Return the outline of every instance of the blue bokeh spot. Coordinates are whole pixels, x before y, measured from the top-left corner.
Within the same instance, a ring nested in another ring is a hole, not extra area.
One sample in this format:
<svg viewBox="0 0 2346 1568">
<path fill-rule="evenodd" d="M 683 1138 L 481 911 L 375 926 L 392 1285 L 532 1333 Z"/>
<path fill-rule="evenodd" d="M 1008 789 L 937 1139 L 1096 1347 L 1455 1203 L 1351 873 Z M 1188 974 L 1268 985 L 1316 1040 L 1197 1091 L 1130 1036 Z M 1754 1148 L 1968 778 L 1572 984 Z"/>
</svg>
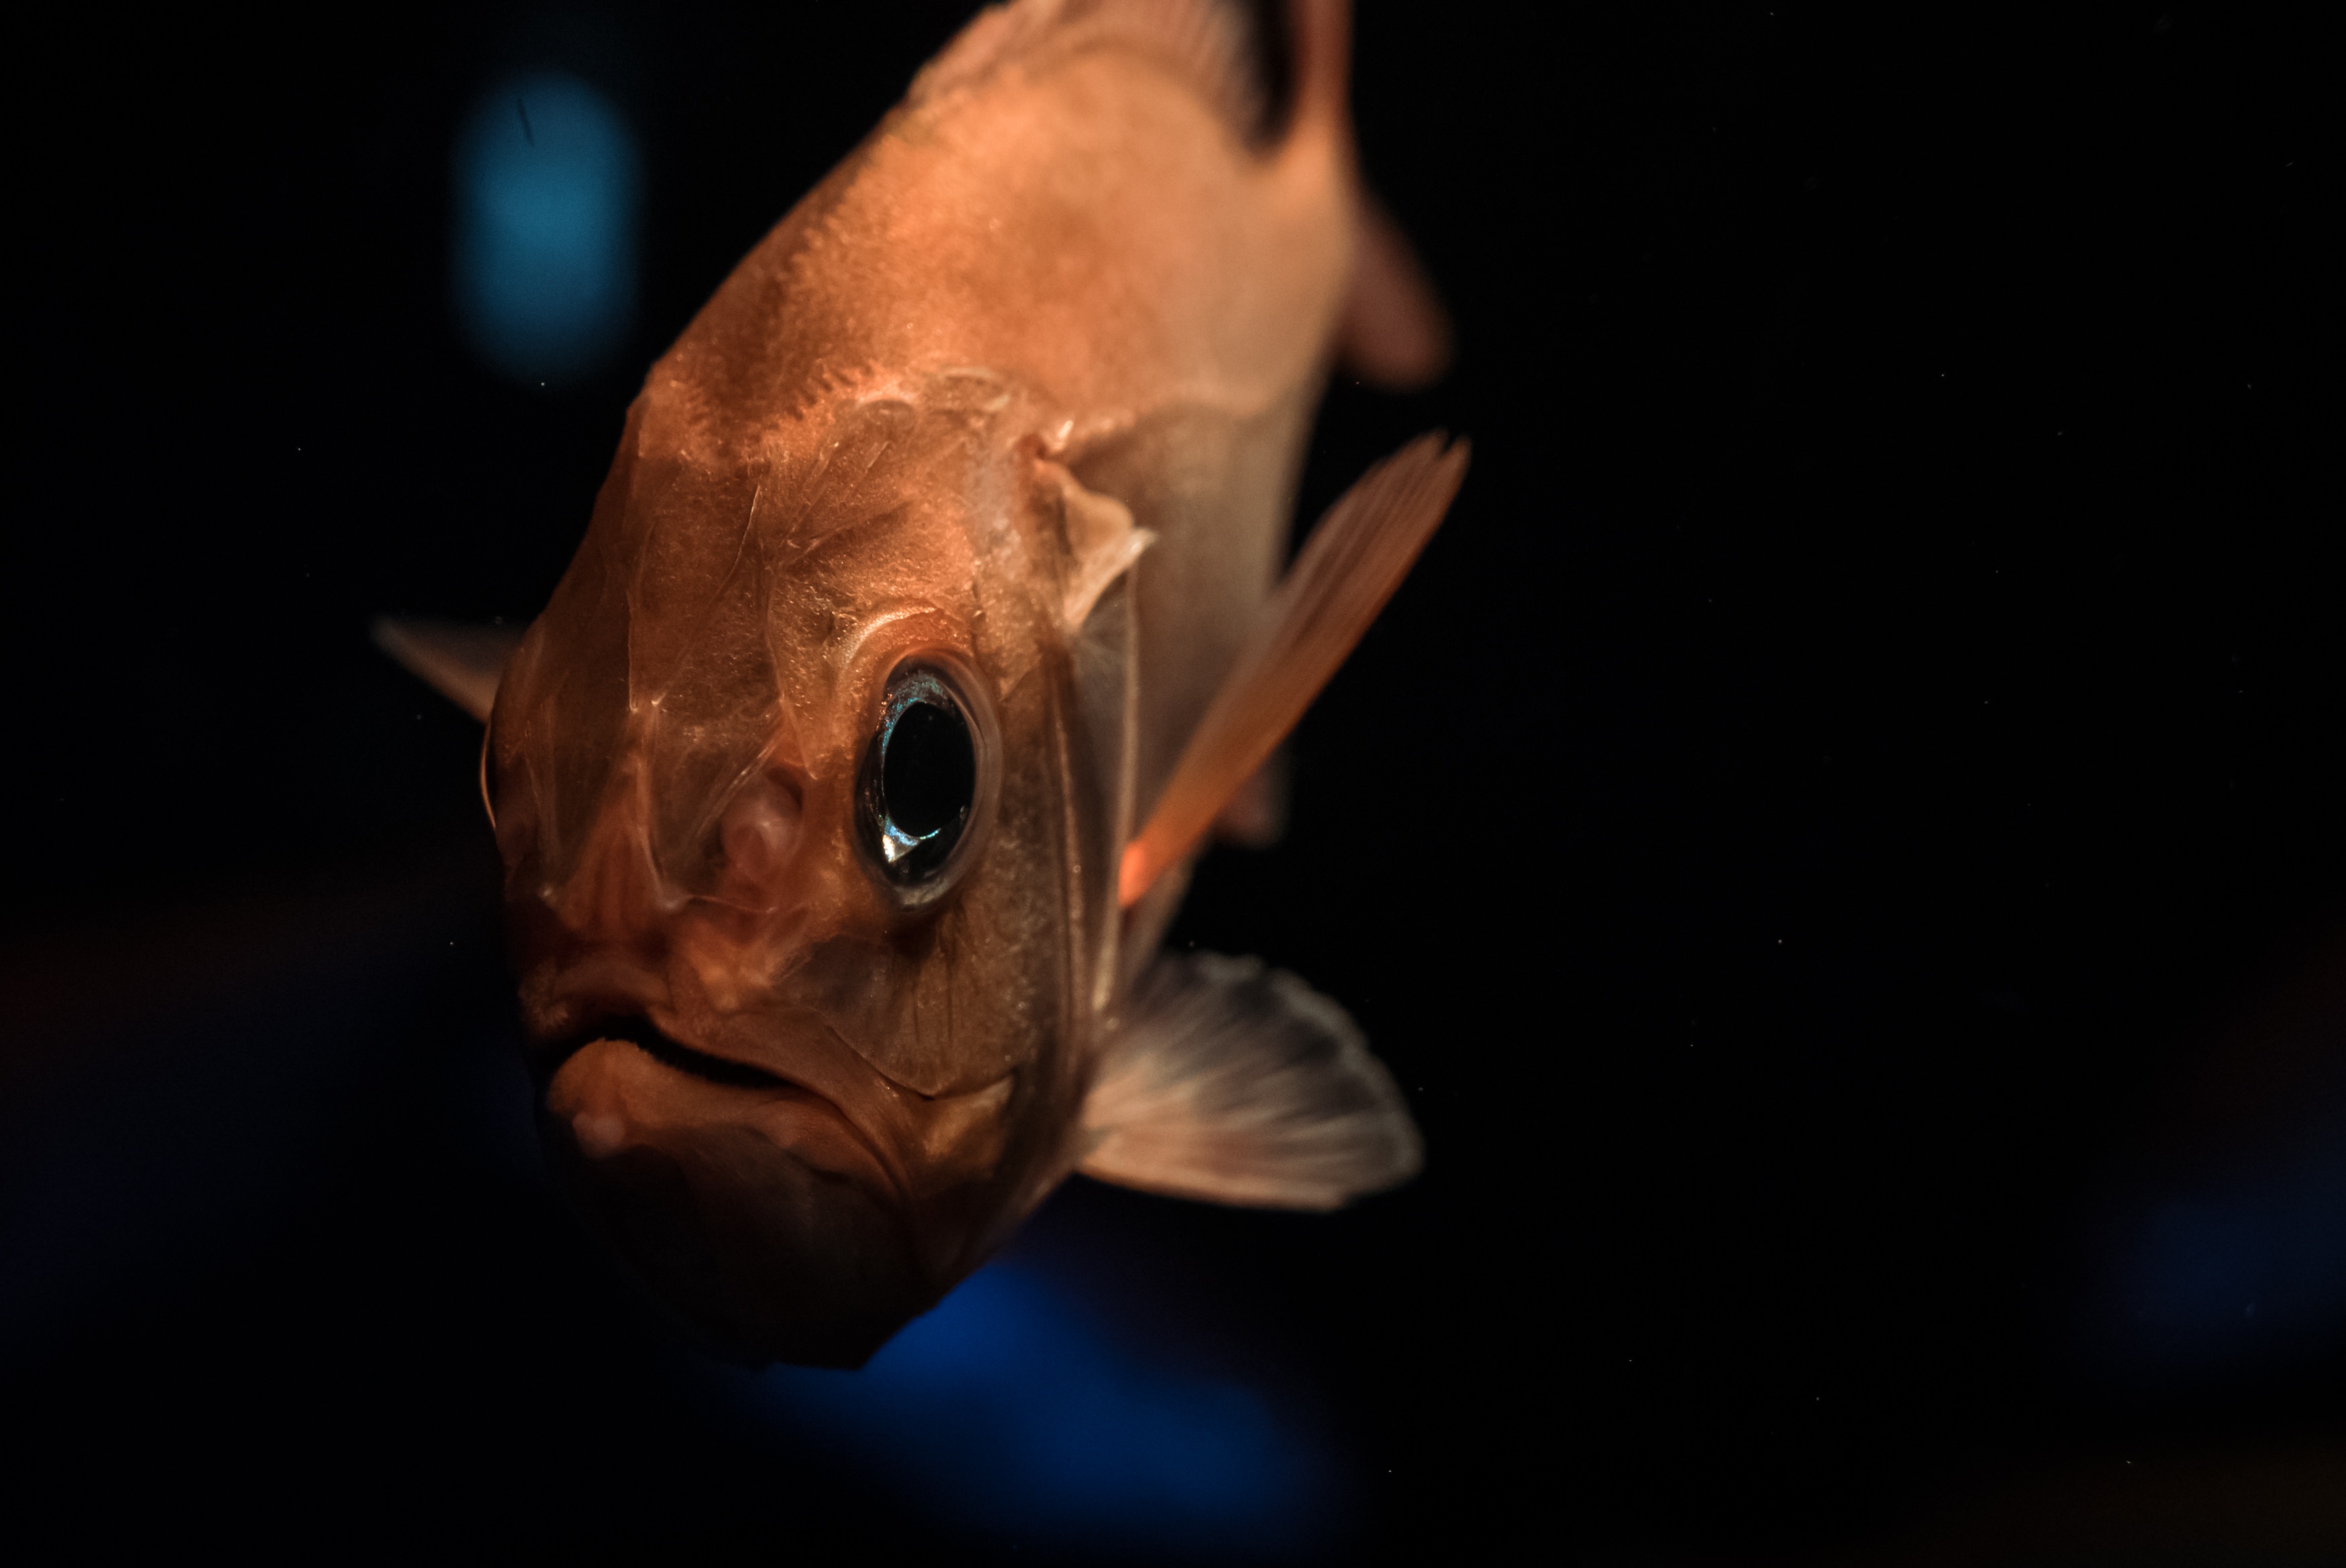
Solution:
<svg viewBox="0 0 2346 1568">
<path fill-rule="evenodd" d="M 2346 1336 L 2346 1118 L 2335 1105 L 2293 1139 L 2278 1140 L 2259 1169 L 2243 1170 L 2197 1193 L 2178 1194 L 2147 1208 L 2122 1233 L 2116 1281 L 2121 1331 L 2115 1348 L 2137 1364 L 2184 1372 L 2303 1352 Z"/>
<path fill-rule="evenodd" d="M 504 81 L 481 98 L 458 135 L 454 158 L 454 290 L 457 318 L 471 345 L 493 368 L 525 383 L 557 385 L 591 373 L 607 362 L 627 338 L 636 306 L 636 250 L 641 175 L 635 138 L 617 108 L 591 85 L 570 75 L 541 71 Z"/>
<path fill-rule="evenodd" d="M 1033 1268 L 1000 1262 L 978 1273 L 853 1373 L 778 1367 L 757 1378 L 758 1400 L 801 1432 L 850 1453 L 948 1522 L 1064 1546 L 1274 1555 L 1307 1545 L 1317 1532 L 1326 1480 L 1324 1458 L 1281 1420 L 1260 1392 L 1240 1385 L 1144 1362 L 1105 1333 L 1078 1300 Z"/>
</svg>

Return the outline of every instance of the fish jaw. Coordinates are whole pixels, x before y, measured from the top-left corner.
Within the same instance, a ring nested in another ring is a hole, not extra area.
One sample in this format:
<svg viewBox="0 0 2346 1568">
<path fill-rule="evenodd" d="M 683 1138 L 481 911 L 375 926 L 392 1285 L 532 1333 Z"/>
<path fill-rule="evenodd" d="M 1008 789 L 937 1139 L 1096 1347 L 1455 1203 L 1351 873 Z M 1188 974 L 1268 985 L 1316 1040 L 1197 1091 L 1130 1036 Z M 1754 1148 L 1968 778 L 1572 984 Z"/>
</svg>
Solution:
<svg viewBox="0 0 2346 1568">
<path fill-rule="evenodd" d="M 813 1092 L 782 1081 L 726 1083 L 683 1069 L 631 1040 L 601 1038 L 579 1047 L 556 1072 L 545 1095 L 541 1125 L 548 1157 L 584 1210 L 657 1298 L 723 1352 L 754 1364 L 772 1360 L 855 1367 L 941 1293 L 922 1265 L 908 1217 L 886 1197 L 891 1186 L 878 1159 L 836 1107 Z"/>
<path fill-rule="evenodd" d="M 959 1279 L 1004 1231 L 1005 1209 L 1017 1207 L 1036 1100 L 1017 1071 L 961 1094 L 923 1095 L 882 1075 L 817 1013 L 778 997 L 750 1012 L 716 1008 L 680 953 L 658 968 L 627 952 L 590 948 L 528 974 L 524 984 L 526 1055 L 542 1087 L 539 1120 L 548 1159 L 586 1212 L 645 1284 L 704 1338 L 743 1360 L 852 1365 Z"/>
</svg>

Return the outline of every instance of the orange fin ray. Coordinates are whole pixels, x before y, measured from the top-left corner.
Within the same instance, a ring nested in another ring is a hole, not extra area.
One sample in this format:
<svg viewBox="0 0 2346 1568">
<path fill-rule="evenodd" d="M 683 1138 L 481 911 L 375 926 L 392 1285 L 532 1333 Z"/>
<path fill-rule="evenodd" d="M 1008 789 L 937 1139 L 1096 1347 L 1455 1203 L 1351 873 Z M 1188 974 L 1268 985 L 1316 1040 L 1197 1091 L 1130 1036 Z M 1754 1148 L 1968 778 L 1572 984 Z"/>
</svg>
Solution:
<svg viewBox="0 0 2346 1568">
<path fill-rule="evenodd" d="M 411 672 L 480 721 L 488 719 L 504 671 L 525 636 L 523 626 L 488 626 L 379 616 L 371 629 L 376 645 Z"/>
<path fill-rule="evenodd" d="M 1468 445 L 1436 432 L 1419 438 L 1369 470 L 1323 516 L 1265 609 L 1264 616 L 1193 733 L 1148 820 L 1125 850 L 1117 879 L 1119 904 L 1130 909 L 1166 869 L 1185 858 L 1295 725 L 1386 604 L 1446 513 L 1467 467 Z"/>
</svg>

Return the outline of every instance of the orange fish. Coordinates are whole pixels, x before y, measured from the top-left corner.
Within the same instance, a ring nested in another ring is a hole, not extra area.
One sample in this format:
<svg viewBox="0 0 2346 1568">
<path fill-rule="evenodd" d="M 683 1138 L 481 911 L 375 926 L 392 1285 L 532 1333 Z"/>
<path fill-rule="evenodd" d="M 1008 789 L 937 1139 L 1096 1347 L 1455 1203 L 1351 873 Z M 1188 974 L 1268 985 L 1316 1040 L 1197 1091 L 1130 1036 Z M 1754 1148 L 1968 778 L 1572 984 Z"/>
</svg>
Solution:
<svg viewBox="0 0 2346 1568">
<path fill-rule="evenodd" d="M 1346 98 L 1349 12 L 1341 0 L 1298 0 L 1282 15 L 1223 0 L 1021 0 L 981 13 L 916 78 L 904 102 L 750 254 L 648 376 L 576 560 L 515 651 L 498 634 L 386 622 L 384 645 L 489 721 L 482 778 L 502 856 L 525 1033 L 550 1157 L 625 1259 L 683 1318 L 739 1356 L 854 1365 L 980 1263 L 1067 1174 L 1225 1203 L 1321 1210 L 1410 1177 L 1421 1147 L 1402 1096 L 1338 1005 L 1256 961 L 1158 951 L 1195 856 L 1215 823 L 1264 826 L 1271 754 L 1398 585 L 1463 479 L 1465 448 L 1428 435 L 1369 471 L 1280 572 L 1307 430 L 1332 361 L 1392 385 L 1430 380 L 1447 355 L 1447 328 L 1398 233 L 1369 206 L 1357 176 Z"/>
</svg>

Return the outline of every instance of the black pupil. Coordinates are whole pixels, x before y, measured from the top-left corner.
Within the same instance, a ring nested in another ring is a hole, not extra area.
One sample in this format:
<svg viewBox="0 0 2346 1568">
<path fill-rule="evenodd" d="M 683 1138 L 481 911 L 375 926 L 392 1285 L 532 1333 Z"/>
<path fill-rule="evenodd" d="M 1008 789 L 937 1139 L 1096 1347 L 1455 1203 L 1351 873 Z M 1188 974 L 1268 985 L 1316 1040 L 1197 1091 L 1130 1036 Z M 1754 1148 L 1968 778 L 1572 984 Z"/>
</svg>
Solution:
<svg viewBox="0 0 2346 1568">
<path fill-rule="evenodd" d="M 957 708 L 938 701 L 916 700 L 901 711 L 885 739 L 882 762 L 882 799 L 890 823 L 903 836 L 919 841 L 957 824 L 972 803 L 976 779 L 976 758 L 966 723 Z"/>
</svg>

